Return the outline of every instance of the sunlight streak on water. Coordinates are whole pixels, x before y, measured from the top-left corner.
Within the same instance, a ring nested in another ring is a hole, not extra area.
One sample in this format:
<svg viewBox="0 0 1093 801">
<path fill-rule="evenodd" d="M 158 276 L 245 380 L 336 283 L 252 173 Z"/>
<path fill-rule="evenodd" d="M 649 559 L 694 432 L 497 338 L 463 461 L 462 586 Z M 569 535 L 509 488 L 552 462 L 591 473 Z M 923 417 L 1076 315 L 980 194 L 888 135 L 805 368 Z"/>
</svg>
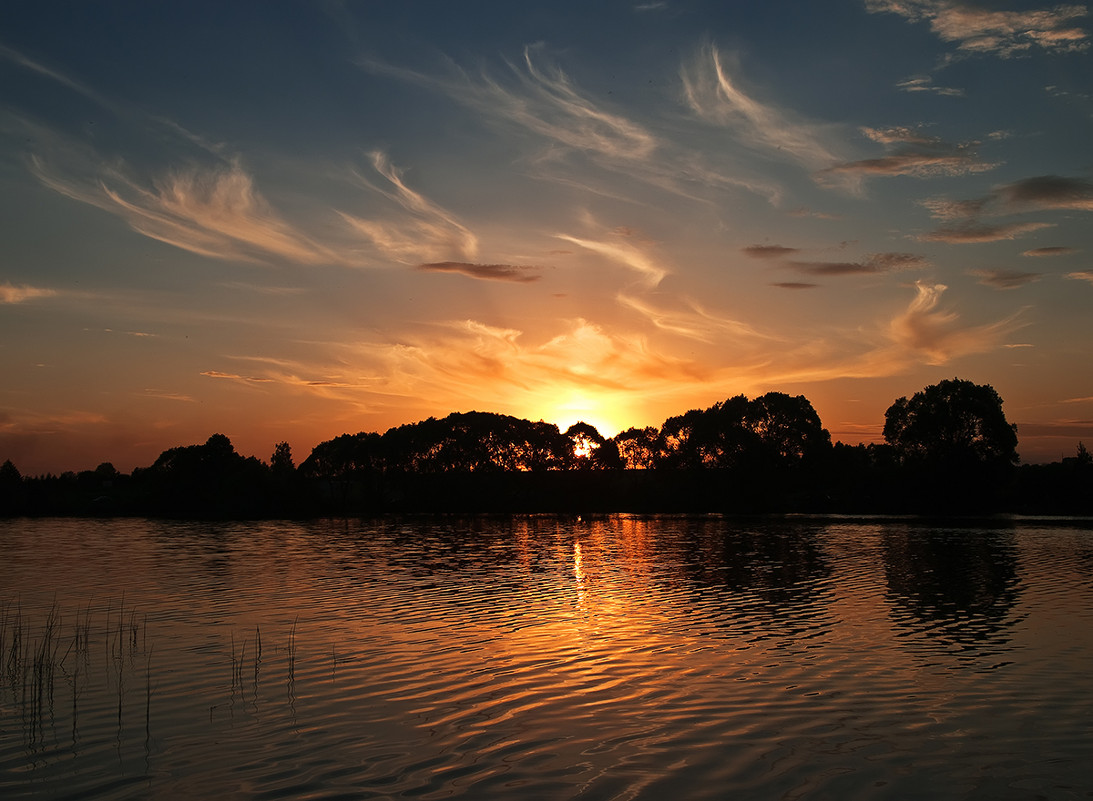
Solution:
<svg viewBox="0 0 1093 801">
<path fill-rule="evenodd" d="M 1093 786 L 1086 753 L 1093 727 L 1090 618 L 1093 614 L 1093 531 L 1081 524 L 1027 522 L 961 528 L 901 522 L 614 516 L 583 521 L 550 517 L 193 524 L 156 521 L 21 520 L 0 522 L 5 567 L 0 705 L 0 795 L 6 798 L 257 797 L 282 798 L 512 797 L 543 798 L 1080 798 Z M 43 682 L 10 658 L 17 631 L 30 655 L 54 604 L 59 611 L 53 675 Z"/>
</svg>

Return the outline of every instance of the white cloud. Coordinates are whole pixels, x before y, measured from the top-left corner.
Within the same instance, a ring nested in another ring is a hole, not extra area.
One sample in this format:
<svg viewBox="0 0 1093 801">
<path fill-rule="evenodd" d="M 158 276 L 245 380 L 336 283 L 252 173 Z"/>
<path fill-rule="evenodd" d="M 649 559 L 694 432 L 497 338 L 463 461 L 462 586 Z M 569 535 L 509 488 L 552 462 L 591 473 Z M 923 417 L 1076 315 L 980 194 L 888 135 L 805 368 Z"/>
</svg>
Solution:
<svg viewBox="0 0 1093 801">
<path fill-rule="evenodd" d="M 797 119 L 791 113 L 756 99 L 747 93 L 730 73 L 719 50 L 708 43 L 681 70 L 684 98 L 691 111 L 700 117 L 730 130 L 740 141 L 772 157 L 793 159 L 810 170 L 817 170 L 839 159 L 825 140 L 831 138 L 829 126 Z"/>
<path fill-rule="evenodd" d="M 408 186 L 403 179 L 402 171 L 391 164 L 385 152 L 375 151 L 369 155 L 373 168 L 387 183 L 378 186 L 362 174 L 354 173 L 361 184 L 370 190 L 386 197 L 401 209 L 399 216 L 383 218 L 375 217 L 365 218 L 344 212 L 338 213 L 352 228 L 388 257 L 404 263 L 438 262 L 447 260 L 472 261 L 476 259 L 479 245 L 477 237 L 451 213 Z"/>
<path fill-rule="evenodd" d="M 343 255 L 314 241 L 279 215 L 255 187 L 253 179 L 237 161 L 225 167 L 191 167 L 170 172 L 146 185 L 127 175 L 118 167 L 102 167 L 83 177 L 77 174 L 57 174 L 41 157 L 31 157 L 32 172 L 46 185 L 68 197 L 94 206 L 123 218 L 137 232 L 188 251 L 219 259 L 257 263 L 278 259 L 306 265 L 344 263 Z"/>
</svg>

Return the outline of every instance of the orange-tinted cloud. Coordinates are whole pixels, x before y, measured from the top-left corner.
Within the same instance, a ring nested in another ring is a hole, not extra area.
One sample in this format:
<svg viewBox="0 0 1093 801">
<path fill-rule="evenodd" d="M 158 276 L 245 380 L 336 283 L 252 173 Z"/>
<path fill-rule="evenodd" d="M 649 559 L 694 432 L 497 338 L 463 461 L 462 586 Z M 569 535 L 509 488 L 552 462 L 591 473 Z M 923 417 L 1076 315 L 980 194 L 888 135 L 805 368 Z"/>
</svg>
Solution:
<svg viewBox="0 0 1093 801">
<path fill-rule="evenodd" d="M 951 97 L 963 97 L 966 92 L 962 89 L 935 85 L 931 76 L 915 75 L 907 78 L 897 83 L 897 87 L 906 92 L 912 93 L 925 92 Z"/>
<path fill-rule="evenodd" d="M 1080 5 L 1057 5 L 1051 8 L 1014 11 L 985 9 L 959 0 L 866 0 L 866 9 L 871 12 L 888 12 L 900 15 L 912 22 L 927 21 L 934 33 L 943 41 L 955 44 L 958 50 L 965 53 L 994 55 L 1004 58 L 1022 55 L 1035 48 L 1056 52 L 1073 52 L 1088 49 L 1090 35 L 1074 22 L 1088 15 L 1087 9 Z"/>
<path fill-rule="evenodd" d="M 21 303 L 31 299 L 56 295 L 55 290 L 24 285 L 14 285 L 9 282 L 0 284 L 0 303 L 7 304 L 12 304 Z"/>
<path fill-rule="evenodd" d="M 957 356 L 987 351 L 998 346 L 1003 336 L 1019 327 L 1018 314 L 991 324 L 975 326 L 960 326 L 957 312 L 939 308 L 941 297 L 948 287 L 942 284 L 933 284 L 920 281 L 915 283 L 916 296 L 906 311 L 891 321 L 890 336 L 896 344 L 922 354 L 930 364 L 941 364 Z"/>
</svg>

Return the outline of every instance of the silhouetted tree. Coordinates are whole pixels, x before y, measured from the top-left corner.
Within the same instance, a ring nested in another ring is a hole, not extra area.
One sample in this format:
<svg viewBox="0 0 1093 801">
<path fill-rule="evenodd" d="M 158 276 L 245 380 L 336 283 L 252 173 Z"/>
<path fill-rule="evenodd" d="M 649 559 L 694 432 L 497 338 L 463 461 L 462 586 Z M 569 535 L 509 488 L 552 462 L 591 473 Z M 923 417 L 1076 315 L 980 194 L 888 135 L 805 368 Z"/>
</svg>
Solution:
<svg viewBox="0 0 1093 801">
<path fill-rule="evenodd" d="M 929 386 L 912 396 L 897 399 L 885 413 L 884 437 L 892 448 L 900 465 L 906 503 L 917 511 L 963 512 L 998 508 L 1010 486 L 1014 467 L 1018 460 L 1016 426 L 1008 424 L 1002 409 L 1002 400 L 992 386 L 954 378 Z"/>
<path fill-rule="evenodd" d="M 22 475 L 13 462 L 9 459 L 4 461 L 0 468 L 0 487 L 5 488 L 22 483 Z"/>
<path fill-rule="evenodd" d="M 780 465 L 792 464 L 815 457 L 829 448 L 831 443 L 829 433 L 823 428 L 819 416 L 805 396 L 791 396 L 778 392 L 770 392 L 749 402 L 746 413 L 746 425 L 758 440 L 758 446 L 765 457 Z"/>
<path fill-rule="evenodd" d="M 578 469 L 621 469 L 622 462 L 617 445 L 612 441 L 603 437 L 593 425 L 582 422 L 577 422 L 568 428 L 564 434 L 570 443 L 570 460 L 568 466 Z"/>
<path fill-rule="evenodd" d="M 282 441 L 276 445 L 270 461 L 270 466 L 271 470 L 275 476 L 290 475 L 295 472 L 295 467 L 290 446 L 288 442 Z"/>
<path fill-rule="evenodd" d="M 267 509 L 269 469 L 259 459 L 237 455 L 229 438 L 221 434 L 214 434 L 202 445 L 181 446 L 165 450 L 150 468 L 140 474 L 148 492 L 147 502 L 152 506 L 151 511 L 188 516 L 235 516 L 259 513 Z"/>
<path fill-rule="evenodd" d="M 434 418 L 390 429 L 382 436 L 390 468 L 412 473 L 530 471 L 565 468 L 571 460 L 572 444 L 553 423 L 533 422 L 495 413 L 470 412 L 452 414 L 440 420 Z"/>
<path fill-rule="evenodd" d="M 666 420 L 661 430 L 661 451 L 657 466 L 678 469 L 712 468 L 777 467 L 793 466 L 830 448 L 830 437 L 811 404 L 804 396 L 791 397 L 783 393 L 770 392 L 751 401 L 744 395 L 735 396 L 704 410 L 694 410 Z"/>
<path fill-rule="evenodd" d="M 642 428 L 632 427 L 616 435 L 613 439 L 620 456 L 624 468 L 631 469 L 652 469 L 661 450 L 660 433 L 657 428 L 650 426 Z"/>
<path fill-rule="evenodd" d="M 22 475 L 10 459 L 4 461 L 0 468 L 0 514 L 16 514 L 22 511 L 25 503 L 25 489 Z"/>
<path fill-rule="evenodd" d="M 108 482 L 113 481 L 119 478 L 121 474 L 116 469 L 112 463 L 108 462 L 103 462 L 98 465 L 94 471 L 99 480 L 103 482 Z"/>
<path fill-rule="evenodd" d="M 368 432 L 362 432 L 353 435 L 344 434 L 318 444 L 300 466 L 299 470 L 304 475 L 312 478 L 333 479 L 344 479 L 367 472 L 380 471 L 385 467 L 384 449 L 382 440 L 379 434 Z"/>
<path fill-rule="evenodd" d="M 885 413 L 884 435 L 886 442 L 892 446 L 901 460 L 951 466 L 994 464 L 1014 464 L 1018 461 L 1016 426 L 1008 423 L 1002 409 L 1002 400 L 992 386 L 954 378 L 927 387 L 910 398 L 902 397 L 896 400 Z"/>
</svg>

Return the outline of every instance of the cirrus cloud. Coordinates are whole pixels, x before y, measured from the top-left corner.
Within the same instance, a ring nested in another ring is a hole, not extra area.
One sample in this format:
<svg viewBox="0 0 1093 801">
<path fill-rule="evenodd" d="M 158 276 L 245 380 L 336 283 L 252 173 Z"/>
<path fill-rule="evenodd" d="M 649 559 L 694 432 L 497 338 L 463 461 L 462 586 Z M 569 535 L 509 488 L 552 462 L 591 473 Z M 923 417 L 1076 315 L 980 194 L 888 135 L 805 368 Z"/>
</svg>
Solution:
<svg viewBox="0 0 1093 801">
<path fill-rule="evenodd" d="M 893 319 L 890 325 L 890 337 L 895 343 L 923 355 L 929 364 L 942 364 L 955 357 L 989 350 L 997 346 L 1002 336 L 1020 327 L 1017 314 L 995 323 L 969 327 L 959 325 L 959 316 L 955 311 L 940 309 L 940 300 L 948 286 L 915 281 L 916 296 L 904 313 Z"/>
</svg>

